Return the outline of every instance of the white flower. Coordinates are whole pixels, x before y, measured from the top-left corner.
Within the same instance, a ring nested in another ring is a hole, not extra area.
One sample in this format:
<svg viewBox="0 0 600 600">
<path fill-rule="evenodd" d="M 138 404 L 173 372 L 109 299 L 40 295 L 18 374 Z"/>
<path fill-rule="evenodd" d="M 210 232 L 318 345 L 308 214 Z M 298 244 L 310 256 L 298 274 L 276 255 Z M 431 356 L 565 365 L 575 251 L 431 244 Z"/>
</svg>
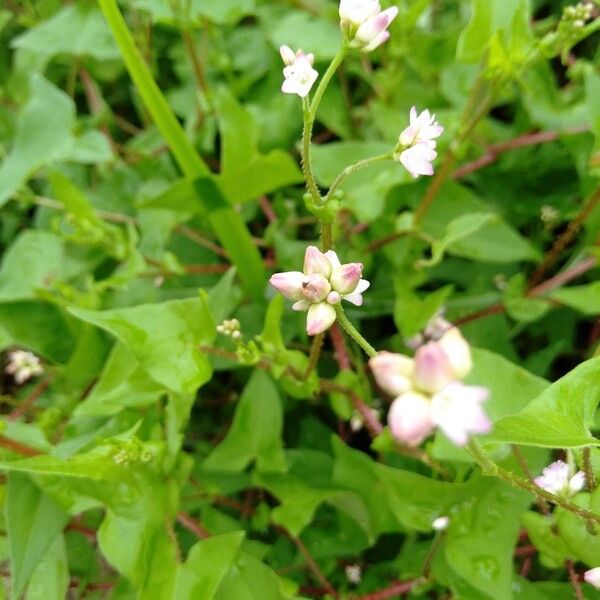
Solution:
<svg viewBox="0 0 600 600">
<path fill-rule="evenodd" d="M 592 569 L 588 570 L 584 573 L 584 580 L 595 588 L 600 589 L 600 566 Z"/>
<path fill-rule="evenodd" d="M 398 8 L 394 6 L 382 12 L 378 0 L 341 0 L 339 10 L 341 27 L 351 47 L 359 49 L 363 52 L 371 52 L 389 39 L 390 35 L 387 29 L 398 13 Z"/>
<path fill-rule="evenodd" d="M 362 579 L 362 569 L 360 565 L 357 564 L 353 565 L 346 565 L 345 570 L 346 577 L 349 583 L 356 585 L 360 584 Z"/>
<path fill-rule="evenodd" d="M 479 434 L 488 433 L 491 428 L 491 423 L 482 408 L 481 404 L 488 399 L 489 395 L 487 388 L 475 386 L 466 386 L 459 382 L 453 382 L 432 397 L 431 402 L 432 420 L 454 444 L 461 447 L 466 445 L 471 434 Z"/>
<path fill-rule="evenodd" d="M 437 343 L 445 353 L 453 369 L 456 378 L 461 379 L 465 377 L 472 369 L 472 360 L 470 346 L 458 328 L 450 325 Z"/>
<path fill-rule="evenodd" d="M 303 98 L 307 96 L 318 76 L 318 72 L 313 68 L 314 56 L 312 53 L 306 54 L 300 49 L 295 54 L 292 49 L 287 46 L 281 46 L 280 53 L 285 65 L 283 72 L 285 78 L 281 89 L 283 93 L 292 94 L 296 94 Z"/>
<path fill-rule="evenodd" d="M 432 114 L 426 109 L 417 115 L 417 109 L 413 106 L 410 111 L 409 117 L 410 123 L 408 127 L 402 132 L 399 138 L 400 145 L 409 146 L 424 142 L 430 142 L 436 139 L 443 133 L 444 129 L 435 119 L 435 114 Z"/>
<path fill-rule="evenodd" d="M 342 265 L 336 253 L 331 250 L 322 254 L 315 246 L 309 246 L 305 252 L 304 272 L 297 271 L 277 273 L 270 278 L 270 284 L 288 298 L 295 301 L 292 308 L 297 311 L 308 311 L 307 322 L 307 334 L 314 335 L 321 333 L 330 327 L 336 319 L 335 305 L 344 299 L 360 307 L 363 301 L 362 293 L 370 286 L 369 282 L 361 278 L 362 270 L 362 263 L 350 263 Z"/>
<path fill-rule="evenodd" d="M 561 496 L 571 496 L 582 490 L 585 485 L 585 475 L 581 470 L 571 476 L 571 471 L 568 464 L 561 460 L 554 462 L 544 469 L 541 476 L 538 476 L 534 481 L 536 485 L 553 494 Z"/>
<path fill-rule="evenodd" d="M 446 530 L 449 524 L 450 520 L 448 516 L 441 516 L 433 521 L 431 525 L 434 530 L 438 531 L 442 531 Z"/>
<path fill-rule="evenodd" d="M 15 350 L 9 353 L 8 359 L 8 363 L 4 371 L 13 376 L 16 383 L 20 385 L 24 383 L 31 378 L 43 374 L 44 370 L 39 358 L 31 352 L 22 350 Z"/>
<path fill-rule="evenodd" d="M 412 107 L 410 113 L 410 124 L 400 135 L 398 144 L 394 153 L 394 159 L 402 163 L 412 176 L 416 178 L 420 175 L 433 175 L 433 167 L 432 162 L 437 156 L 435 139 L 441 135 L 444 129 L 435 121 L 435 117 L 427 109 L 418 115 L 416 108 Z"/>
<path fill-rule="evenodd" d="M 416 351 L 414 361 L 415 365 L 414 376 L 413 380 L 416 388 L 423 392 L 431 393 L 435 393 L 440 391 L 452 382 L 456 380 L 456 375 L 448 356 L 440 344 L 433 341 L 422 346 Z"/>
</svg>

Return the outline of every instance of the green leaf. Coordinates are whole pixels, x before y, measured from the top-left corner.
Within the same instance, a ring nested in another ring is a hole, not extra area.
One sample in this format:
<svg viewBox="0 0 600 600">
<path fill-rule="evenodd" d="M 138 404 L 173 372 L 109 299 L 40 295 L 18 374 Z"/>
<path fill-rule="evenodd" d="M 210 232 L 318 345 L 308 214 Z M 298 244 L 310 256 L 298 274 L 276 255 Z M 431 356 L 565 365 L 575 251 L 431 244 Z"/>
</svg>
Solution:
<svg viewBox="0 0 600 600">
<path fill-rule="evenodd" d="M 81 57 L 88 56 L 101 60 L 113 60 L 119 57 L 119 53 L 110 32 L 96 7 L 92 4 L 79 4 L 66 6 L 48 19 L 14 39 L 10 45 L 14 48 L 24 49 L 37 53 L 50 55 L 63 54 L 68 54 Z"/>
<path fill-rule="evenodd" d="M 63 535 L 58 535 L 55 539 L 53 543 L 38 563 L 32 574 L 25 596 L 29 600 L 46 600 L 49 598 L 67 598 L 70 584 L 70 579 L 68 565 L 68 560 Z"/>
<path fill-rule="evenodd" d="M 532 298 L 527 296 L 527 280 L 524 274 L 520 273 L 511 278 L 507 283 L 503 295 L 503 303 L 509 316 L 517 321 L 526 323 L 538 320 L 544 316 L 550 308 L 549 302 L 539 298 Z"/>
<path fill-rule="evenodd" d="M 63 275 L 64 255 L 64 245 L 62 240 L 52 233 L 41 230 L 27 230 L 20 234 L 3 256 L 2 265 L 0 269 L 0 302 L 20 300 L 30 300 L 38 297 L 36 290 L 41 289 L 49 289 L 55 281 L 60 281 Z"/>
<path fill-rule="evenodd" d="M 541 259 L 540 254 L 535 247 L 502 219 L 498 216 L 469 235 L 450 245 L 448 251 L 453 255 L 484 262 L 497 263 L 505 263 L 524 260 L 535 261 Z M 443 237 L 447 223 L 463 215 L 474 213 L 489 212 L 489 207 L 465 187 L 454 183 L 445 183 L 436 199 L 435 209 L 427 213 L 422 223 L 422 227 L 424 231 L 435 238 Z"/>
<path fill-rule="evenodd" d="M 165 393 L 162 386 L 151 378 L 128 346 L 123 343 L 116 343 L 106 363 L 99 379 L 83 402 L 77 405 L 74 414 L 80 416 L 84 415 L 107 416 L 114 414 L 125 408 L 151 406 Z"/>
<path fill-rule="evenodd" d="M 457 59 L 463 62 L 472 63 L 479 62 L 493 39 L 499 39 L 496 34 L 500 33 L 502 41 L 510 41 L 509 48 L 516 50 L 530 37 L 529 28 L 522 26 L 522 21 L 526 23 L 530 13 L 528 0 L 471 0 L 472 14 L 470 22 L 461 34 L 457 48 Z"/>
<path fill-rule="evenodd" d="M 233 422 L 225 438 L 213 451 L 203 463 L 203 467 L 208 470 L 237 471 L 245 469 L 251 461 L 256 461 L 257 470 L 263 472 L 281 472 L 286 470 L 286 462 L 284 457 L 281 437 L 283 421 L 281 401 L 277 389 L 268 375 L 260 370 L 255 370 L 239 401 Z"/>
<path fill-rule="evenodd" d="M 204 297 L 183 300 L 175 300 L 159 304 L 140 305 L 135 307 L 102 311 L 93 311 L 78 309 L 71 309 L 72 314 L 109 332 L 128 346 L 146 371 L 153 379 L 175 392 L 186 393 L 193 392 L 211 378 L 210 362 L 200 353 L 198 347 L 203 344 L 210 344 L 216 336 L 215 326 Z"/>
<path fill-rule="evenodd" d="M 31 96 L 19 116 L 16 134 L 11 152 L 0 167 L 0 206 L 4 205 L 30 175 L 40 167 L 62 157 L 71 147 L 73 143 L 71 132 L 75 119 L 75 106 L 69 96 L 36 73 L 31 80 Z"/>
<path fill-rule="evenodd" d="M 600 313 L 600 282 L 595 282 L 587 284 L 558 289 L 550 294 L 550 298 L 577 310 L 584 314 L 593 316 Z"/>
<path fill-rule="evenodd" d="M 599 441 L 590 434 L 589 427 L 593 425 L 595 412 L 600 401 L 600 357 L 586 361 L 549 387 L 517 414 L 504 417 L 495 424 L 494 429 L 487 439 L 498 442 L 506 442 L 554 448 L 567 448 L 591 445 L 598 445 Z"/>
<path fill-rule="evenodd" d="M 179 568 L 174 597 L 180 600 L 212 600 L 225 576 L 238 556 L 242 543 L 245 538 L 245 532 L 240 531 L 210 537 L 197 543 L 190 549 L 186 563 Z"/>
<path fill-rule="evenodd" d="M 521 521 L 526 529 L 529 538 L 540 553 L 540 560 L 543 565 L 548 568 L 562 568 L 566 559 L 571 555 L 564 541 L 556 530 L 555 521 L 553 517 L 530 511 L 521 516 Z"/>
<path fill-rule="evenodd" d="M 450 221 L 447 225 L 445 233 L 442 239 L 434 241 L 432 245 L 432 255 L 430 259 L 418 261 L 421 266 L 433 266 L 439 264 L 443 258 L 445 253 L 455 244 L 466 238 L 476 233 L 486 225 L 497 219 L 497 216 L 489 213 L 471 213 L 456 218 Z"/>
<path fill-rule="evenodd" d="M 474 497 L 460 506 L 456 513 L 452 515 L 446 537 L 444 550 L 446 559 L 454 571 L 470 584 L 494 600 L 512 600 L 513 560 L 513 553 L 520 527 L 519 517 L 531 502 L 529 493 L 513 489 L 503 482 L 483 479 Z"/>
<path fill-rule="evenodd" d="M 580 517 L 571 512 L 558 507 L 555 512 L 558 529 L 560 536 L 570 555 L 592 567 L 597 566 L 600 553 L 600 537 L 596 534 L 592 534 L 588 529 L 588 524 Z M 592 494 L 586 493 L 580 493 L 573 500 L 577 505 L 597 513 L 600 506 L 599 502 L 600 496 L 596 493 Z"/>
<path fill-rule="evenodd" d="M 6 516 L 10 549 L 12 593 L 13 600 L 20 598 L 32 574 L 70 518 L 57 504 L 30 481 L 28 477 L 19 473 L 11 473 L 8 480 L 6 504 Z"/>
</svg>

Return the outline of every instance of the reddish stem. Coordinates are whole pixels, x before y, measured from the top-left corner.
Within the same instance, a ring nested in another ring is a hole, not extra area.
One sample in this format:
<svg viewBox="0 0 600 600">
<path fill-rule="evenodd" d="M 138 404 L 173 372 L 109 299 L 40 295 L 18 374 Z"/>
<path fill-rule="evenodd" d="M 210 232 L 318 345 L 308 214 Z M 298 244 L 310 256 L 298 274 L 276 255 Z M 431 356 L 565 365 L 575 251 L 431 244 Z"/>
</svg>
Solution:
<svg viewBox="0 0 600 600">
<path fill-rule="evenodd" d="M 396 582 L 388 587 L 365 595 L 355 599 L 358 600 L 386 600 L 401 596 L 411 591 L 411 590 L 415 585 L 417 581 L 415 579 L 410 581 Z"/>
<path fill-rule="evenodd" d="M 52 377 L 47 377 L 40 381 L 26 398 L 9 414 L 7 418 L 9 421 L 13 421 L 17 419 L 22 415 L 29 411 L 37 400 L 44 392 L 48 387 L 52 381 Z"/>
<path fill-rule="evenodd" d="M 188 514 L 180 510 L 177 515 L 177 521 L 186 529 L 195 535 L 200 539 L 206 539 L 212 536 L 210 532 L 203 527 L 199 522 L 194 519 Z"/>
</svg>

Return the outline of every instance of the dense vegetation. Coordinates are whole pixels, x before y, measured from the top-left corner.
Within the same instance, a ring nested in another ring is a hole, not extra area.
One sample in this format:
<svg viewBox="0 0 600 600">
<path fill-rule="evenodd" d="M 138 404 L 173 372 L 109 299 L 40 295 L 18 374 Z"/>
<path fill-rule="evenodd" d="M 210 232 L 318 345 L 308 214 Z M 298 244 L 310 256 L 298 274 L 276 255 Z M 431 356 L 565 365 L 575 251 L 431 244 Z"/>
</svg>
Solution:
<svg viewBox="0 0 600 600">
<path fill-rule="evenodd" d="M 405 597 L 463 600 L 600 599 L 600 440 L 600 265 L 600 100 L 599 4 L 550 0 L 396 0 L 352 0 L 218 0 L 5 0 L 0 10 L 0 345 L 2 356 L 0 441 L 1 599 L 280 600 L 298 598 L 372 600 Z"/>
</svg>

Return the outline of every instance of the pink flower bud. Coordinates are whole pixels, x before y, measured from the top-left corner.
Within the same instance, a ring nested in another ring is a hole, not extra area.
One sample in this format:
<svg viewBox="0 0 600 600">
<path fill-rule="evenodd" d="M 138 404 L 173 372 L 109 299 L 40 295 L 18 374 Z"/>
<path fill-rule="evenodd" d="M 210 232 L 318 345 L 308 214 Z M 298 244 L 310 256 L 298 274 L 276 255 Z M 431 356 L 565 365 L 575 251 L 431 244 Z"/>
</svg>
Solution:
<svg viewBox="0 0 600 600">
<path fill-rule="evenodd" d="M 379 353 L 369 361 L 369 366 L 378 385 L 381 389 L 392 396 L 397 396 L 411 389 L 412 385 L 412 378 L 414 371 L 414 363 L 413 359 L 403 355 L 383 351 Z"/>
<path fill-rule="evenodd" d="M 597 589 L 600 589 L 600 566 L 592 569 L 588 570 L 584 573 L 584 579 L 587 583 L 591 585 Z"/>
<path fill-rule="evenodd" d="M 331 285 L 333 289 L 343 295 L 346 294 L 351 294 L 356 289 L 361 278 L 363 266 L 361 263 L 349 263 L 343 265 L 339 268 L 334 270 L 330 278 Z"/>
<path fill-rule="evenodd" d="M 429 342 L 418 349 L 415 355 L 415 366 L 414 381 L 415 385 L 419 390 L 430 393 L 437 393 L 456 379 L 452 366 L 446 354 L 440 345 L 436 342 Z"/>
<path fill-rule="evenodd" d="M 290 47 L 286 45 L 282 45 L 280 48 L 280 54 L 283 61 L 287 66 L 291 65 L 295 62 L 296 58 L 296 54 L 294 52 Z"/>
<path fill-rule="evenodd" d="M 393 436 L 400 441 L 410 446 L 416 446 L 432 433 L 434 426 L 432 419 L 430 402 L 427 397 L 415 392 L 408 391 L 401 395 L 392 403 L 388 416 L 388 422 Z"/>
<path fill-rule="evenodd" d="M 299 300 L 303 298 L 303 284 L 305 277 L 303 273 L 296 271 L 289 272 L 275 273 L 270 279 L 270 284 L 285 296 L 290 299 L 295 300 Z"/>
<path fill-rule="evenodd" d="M 307 321 L 307 331 L 308 335 L 316 335 L 325 331 L 335 322 L 336 316 L 335 309 L 329 304 L 325 302 L 321 302 L 316 304 L 312 304 L 308 310 Z"/>
<path fill-rule="evenodd" d="M 309 275 L 318 274 L 328 278 L 330 277 L 332 269 L 331 263 L 327 256 L 321 252 L 314 246 L 310 246 L 306 248 L 304 263 L 304 274 Z"/>
<path fill-rule="evenodd" d="M 379 13 L 380 9 L 380 5 L 379 0 L 340 0 L 339 11 L 340 18 L 343 25 L 349 24 L 350 25 L 358 26 L 370 18 Z"/>
<path fill-rule="evenodd" d="M 451 364 L 456 378 L 461 379 L 469 373 L 472 367 L 472 363 L 470 347 L 468 343 L 464 338 L 458 328 L 452 326 L 439 340 L 437 343 L 442 348 Z"/>
<path fill-rule="evenodd" d="M 333 291 L 328 294 L 327 298 L 327 302 L 332 305 L 338 304 L 341 300 L 341 297 L 339 293 L 335 291 Z"/>
<path fill-rule="evenodd" d="M 331 290 L 331 286 L 328 280 L 320 274 L 306 276 L 303 285 L 303 294 L 306 299 L 314 303 L 322 302 L 327 297 Z"/>
<path fill-rule="evenodd" d="M 398 13 L 398 8 L 394 6 L 369 19 L 360 25 L 356 33 L 355 39 L 359 41 L 362 45 L 367 46 L 381 35 L 387 29 L 390 24 L 396 17 Z"/>
</svg>

